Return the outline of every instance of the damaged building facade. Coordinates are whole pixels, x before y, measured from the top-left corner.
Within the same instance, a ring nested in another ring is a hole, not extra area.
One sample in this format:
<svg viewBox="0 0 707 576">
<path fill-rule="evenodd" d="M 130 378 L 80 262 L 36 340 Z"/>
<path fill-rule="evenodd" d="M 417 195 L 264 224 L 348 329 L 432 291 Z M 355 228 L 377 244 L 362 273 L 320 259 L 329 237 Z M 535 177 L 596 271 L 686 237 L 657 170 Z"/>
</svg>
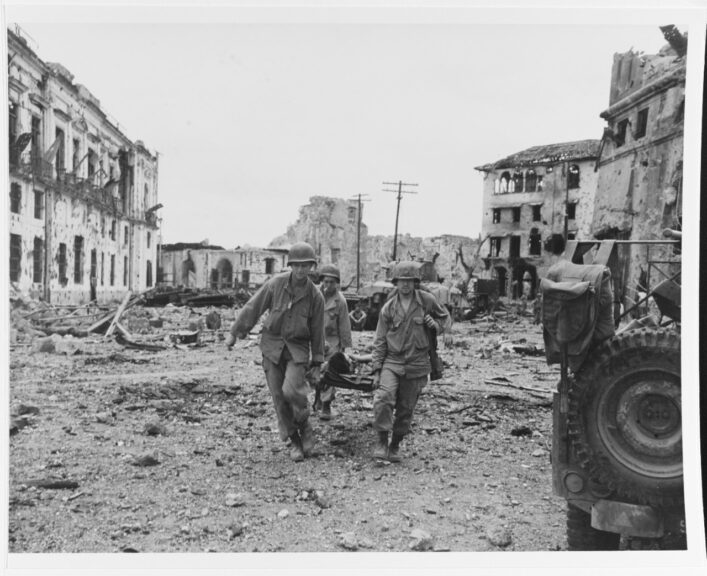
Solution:
<svg viewBox="0 0 707 576">
<path fill-rule="evenodd" d="M 614 56 L 611 78 L 609 107 L 599 115 L 608 122 L 601 139 L 533 147 L 493 163 L 475 168 L 484 174 L 482 235 L 487 243 L 484 277 L 497 278 L 499 294 L 516 298 L 522 293 L 534 296 L 538 280 L 564 251 L 565 240 L 663 240 L 664 228 L 681 229 L 684 110 L 687 39 L 673 25 L 660 28 L 669 44 L 654 56 L 629 51 Z M 634 293 L 642 287 L 651 260 L 669 260 L 674 254 L 671 246 L 656 247 L 632 246 L 628 252 L 623 251 L 618 268 L 623 272 L 614 281 L 614 290 L 620 299 L 627 299 L 627 285 Z"/>
<path fill-rule="evenodd" d="M 219 246 L 210 246 L 206 243 L 179 243 L 162 245 L 160 253 L 161 284 L 178 287 L 219 290 L 242 287 L 247 288 L 254 288 L 261 285 L 274 275 L 286 269 L 288 248 L 257 248 L 245 246 L 228 251 Z"/>
<path fill-rule="evenodd" d="M 334 264 L 340 268 L 343 286 L 356 290 L 356 274 L 358 261 L 360 284 L 377 280 L 384 280 L 388 277 L 393 251 L 393 236 L 369 235 L 361 213 L 360 238 L 358 234 L 359 217 L 357 201 L 321 196 L 313 196 L 307 205 L 300 207 L 298 220 L 289 227 L 284 235 L 273 240 L 269 246 L 288 246 L 297 241 L 308 241 L 315 249 L 319 265 Z M 412 259 L 422 261 L 434 261 L 438 275 L 448 284 L 454 284 L 459 281 L 468 280 L 459 256 L 460 249 L 464 257 L 469 258 L 475 253 L 479 242 L 464 236 L 444 235 L 428 238 L 414 237 L 408 234 L 400 234 L 397 238 L 397 252 L 399 259 Z"/>
<path fill-rule="evenodd" d="M 660 28 L 668 42 L 656 55 L 646 55 L 632 51 L 615 55 L 612 68 L 609 107 L 599 115 L 607 122 L 598 157 L 598 180 L 591 233 L 597 239 L 638 240 L 664 240 L 662 233 L 665 228 L 682 230 L 682 186 L 687 38 L 672 25 Z M 623 285 L 628 287 L 627 293 L 640 288 L 650 268 L 650 262 L 675 260 L 673 247 L 657 245 L 647 251 L 645 246 L 635 245 L 622 255 Z"/>
<path fill-rule="evenodd" d="M 158 157 L 147 149 L 141 141 L 130 141 L 101 107 L 99 101 L 85 86 L 75 83 L 73 75 L 61 64 L 42 61 L 18 30 L 8 30 L 9 170 L 10 283 L 15 292 L 56 304 L 81 304 L 93 301 L 104 303 L 121 299 L 127 291 L 144 291 L 156 282 L 158 232 Z"/>
<path fill-rule="evenodd" d="M 483 175 L 483 202 L 482 235 L 487 246 L 482 246 L 484 268 L 478 274 L 483 278 L 497 279 L 499 295 L 516 298 L 524 293 L 531 298 L 535 296 L 538 280 L 557 259 L 564 249 L 565 230 L 568 239 L 588 237 L 591 230 L 597 179 L 595 165 L 600 145 L 599 139 L 532 147 L 492 163 L 476 167 Z"/>
</svg>

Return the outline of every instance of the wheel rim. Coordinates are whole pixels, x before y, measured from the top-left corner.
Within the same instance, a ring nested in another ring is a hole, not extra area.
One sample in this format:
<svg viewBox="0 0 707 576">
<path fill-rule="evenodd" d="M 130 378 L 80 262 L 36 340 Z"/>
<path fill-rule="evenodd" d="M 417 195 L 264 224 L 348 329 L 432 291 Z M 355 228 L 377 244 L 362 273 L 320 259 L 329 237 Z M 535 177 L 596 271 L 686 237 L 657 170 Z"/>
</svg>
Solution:
<svg viewBox="0 0 707 576">
<path fill-rule="evenodd" d="M 682 476 L 682 446 L 680 380 L 679 376 L 661 371 L 635 372 L 607 387 L 597 400 L 597 429 L 600 440 L 609 454 L 621 465 L 634 472 L 650 478 L 664 480 Z"/>
</svg>

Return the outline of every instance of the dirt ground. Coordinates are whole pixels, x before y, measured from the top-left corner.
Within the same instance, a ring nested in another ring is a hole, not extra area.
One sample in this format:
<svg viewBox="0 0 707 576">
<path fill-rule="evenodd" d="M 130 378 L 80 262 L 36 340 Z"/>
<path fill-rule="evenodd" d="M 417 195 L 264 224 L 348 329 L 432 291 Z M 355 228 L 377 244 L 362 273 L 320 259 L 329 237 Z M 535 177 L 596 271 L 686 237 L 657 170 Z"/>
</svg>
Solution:
<svg viewBox="0 0 707 576">
<path fill-rule="evenodd" d="M 544 356 L 518 352 L 542 347 L 541 329 L 530 316 L 509 312 L 498 318 L 454 323 L 452 340 L 439 349 L 446 366 L 444 379 L 428 384 L 419 401 L 412 432 L 402 445 L 402 464 L 382 464 L 372 460 L 372 395 L 338 389 L 332 422 L 313 419 L 317 442 L 314 456 L 301 463 L 290 462 L 286 445 L 280 441 L 255 337 L 229 353 L 222 339 L 234 313 L 230 309 L 137 308 L 131 310 L 133 328 L 159 316 L 165 322 L 160 329 L 144 328 L 142 338 L 165 345 L 159 352 L 131 349 L 96 334 L 84 338 L 56 337 L 43 353 L 36 337 L 16 338 L 10 352 L 10 414 L 9 552 L 252 552 L 565 550 L 565 501 L 552 495 L 550 455 L 551 431 L 551 395 L 560 371 L 546 365 Z M 201 331 L 199 345 L 166 346 L 164 336 L 195 322 L 202 327 L 204 315 L 215 310 L 222 316 L 223 328 Z M 370 349 L 373 333 L 354 332 L 354 345 L 360 353 Z"/>
</svg>

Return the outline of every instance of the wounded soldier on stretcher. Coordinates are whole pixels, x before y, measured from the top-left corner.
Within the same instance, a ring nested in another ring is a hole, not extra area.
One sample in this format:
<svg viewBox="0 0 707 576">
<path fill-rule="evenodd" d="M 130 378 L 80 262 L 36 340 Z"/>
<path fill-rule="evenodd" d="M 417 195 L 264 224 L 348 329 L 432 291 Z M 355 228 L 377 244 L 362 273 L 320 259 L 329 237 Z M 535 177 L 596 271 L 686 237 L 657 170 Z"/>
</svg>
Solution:
<svg viewBox="0 0 707 576">
<path fill-rule="evenodd" d="M 321 377 L 317 383 L 309 379 L 310 384 L 319 392 L 329 387 L 345 388 L 366 391 L 372 391 L 372 376 L 362 369 L 362 365 L 370 364 L 372 360 L 372 354 L 346 354 L 341 352 L 337 352 L 321 366 Z"/>
</svg>

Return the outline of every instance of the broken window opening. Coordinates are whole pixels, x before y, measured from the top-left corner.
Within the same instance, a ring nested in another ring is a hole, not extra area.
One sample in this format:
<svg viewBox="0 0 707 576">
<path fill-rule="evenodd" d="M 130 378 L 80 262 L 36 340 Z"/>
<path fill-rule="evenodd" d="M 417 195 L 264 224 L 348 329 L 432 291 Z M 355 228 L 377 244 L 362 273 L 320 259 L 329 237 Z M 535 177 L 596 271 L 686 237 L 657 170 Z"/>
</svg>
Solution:
<svg viewBox="0 0 707 576">
<path fill-rule="evenodd" d="M 146 264 L 147 264 L 146 273 L 146 285 L 147 287 L 151 287 L 153 283 L 152 274 L 152 263 L 149 259 Z"/>
<path fill-rule="evenodd" d="M 574 232 L 568 232 L 567 237 L 568 240 L 574 240 L 576 237 L 576 233 Z"/>
<path fill-rule="evenodd" d="M 87 160 L 88 178 L 91 182 L 96 173 L 96 164 L 97 156 L 94 150 L 88 147 L 88 156 Z"/>
<path fill-rule="evenodd" d="M 512 221 L 515 223 L 519 223 L 521 219 L 521 207 L 513 207 L 512 210 Z"/>
<path fill-rule="evenodd" d="M 58 263 L 59 281 L 61 286 L 65 286 L 68 284 L 67 269 L 67 247 L 65 243 L 60 243 L 58 253 Z"/>
<path fill-rule="evenodd" d="M 116 239 L 116 222 L 114 219 L 111 223 L 110 238 L 111 240 L 115 241 Z"/>
<path fill-rule="evenodd" d="M 502 237 L 491 237 L 489 247 L 490 245 L 490 249 L 489 256 L 492 257 L 499 257 L 501 252 L 502 241 Z"/>
<path fill-rule="evenodd" d="M 115 282 L 115 255 L 111 253 L 110 262 L 110 275 L 109 279 L 110 281 L 110 286 L 114 286 Z"/>
<path fill-rule="evenodd" d="M 74 284 L 83 284 L 83 246 L 84 240 L 82 236 L 75 236 L 74 241 Z"/>
<path fill-rule="evenodd" d="M 44 214 L 44 193 L 38 190 L 34 190 L 34 219 L 42 219 Z"/>
<path fill-rule="evenodd" d="M 265 261 L 265 274 L 274 274 L 274 269 L 275 259 L 273 258 L 266 258 Z"/>
<path fill-rule="evenodd" d="M 348 219 L 349 223 L 354 224 L 356 223 L 357 219 L 357 210 L 358 212 L 357 206 L 351 205 L 352 206 L 348 206 Z"/>
<path fill-rule="evenodd" d="M 32 156 L 36 159 L 40 159 L 42 154 L 41 145 L 41 119 L 38 117 L 33 115 L 31 121 L 31 130 L 32 138 L 31 142 Z"/>
<path fill-rule="evenodd" d="M 567 216 L 568 220 L 574 220 L 576 217 L 576 209 L 577 203 L 575 202 L 568 202 L 567 205 Z"/>
<path fill-rule="evenodd" d="M 20 235 L 14 234 L 10 234 L 10 281 L 15 282 L 19 281 L 21 270 L 22 246 L 22 240 Z"/>
<path fill-rule="evenodd" d="M 17 164 L 19 160 L 19 151 L 13 146 L 16 144 L 17 132 L 17 110 L 18 106 L 15 102 L 9 101 L 9 112 L 8 129 L 9 135 L 10 165 L 13 166 Z"/>
<path fill-rule="evenodd" d="M 580 184 L 580 170 L 578 165 L 574 164 L 569 166 L 568 173 L 568 178 L 567 185 L 569 189 L 579 188 Z"/>
<path fill-rule="evenodd" d="M 501 209 L 497 208 L 493 209 L 492 220 L 494 224 L 497 224 L 501 222 Z"/>
<path fill-rule="evenodd" d="M 532 169 L 531 169 L 526 172 L 525 179 L 525 188 L 526 192 L 535 192 L 537 188 L 537 176 L 536 172 Z"/>
<path fill-rule="evenodd" d="M 129 232 L 129 228 L 126 224 L 126 226 L 124 226 L 124 238 L 123 243 L 126 247 L 128 244 Z"/>
<path fill-rule="evenodd" d="M 72 142 L 72 151 L 73 149 L 72 158 L 72 173 L 75 175 L 81 159 L 80 152 L 80 140 L 75 138 Z"/>
<path fill-rule="evenodd" d="M 538 228 L 531 228 L 529 239 L 529 255 L 534 256 L 541 256 L 541 235 L 539 232 Z"/>
<path fill-rule="evenodd" d="M 542 175 L 538 175 L 537 178 L 537 184 L 536 191 L 541 192 L 543 191 L 543 177 Z"/>
<path fill-rule="evenodd" d="M 515 192 L 523 192 L 523 176 L 522 172 L 515 172 L 513 176 L 513 188 Z"/>
<path fill-rule="evenodd" d="M 646 108 L 639 111 L 637 115 L 637 120 L 636 131 L 634 136 L 636 140 L 645 136 L 647 131 L 648 115 L 649 110 L 650 109 Z"/>
<path fill-rule="evenodd" d="M 101 251 L 101 257 L 100 282 L 101 286 L 104 286 L 105 282 L 104 283 L 105 277 L 105 253 Z"/>
<path fill-rule="evenodd" d="M 95 286 L 97 281 L 97 273 L 98 269 L 97 262 L 97 250 L 92 248 L 91 253 L 90 276 L 90 280 L 91 286 Z"/>
<path fill-rule="evenodd" d="M 143 206 L 143 208 L 146 213 L 150 206 L 149 201 L 149 188 L 147 183 L 145 183 L 144 187 Z"/>
<path fill-rule="evenodd" d="M 494 182 L 494 194 L 499 194 L 500 192 L 500 183 L 499 179 L 495 179 Z"/>
<path fill-rule="evenodd" d="M 340 254 L 340 248 L 333 248 L 333 247 L 330 249 L 331 253 L 331 263 L 335 265 L 338 263 Z"/>
<path fill-rule="evenodd" d="M 33 283 L 41 283 L 43 275 L 43 242 L 42 238 L 36 237 L 34 238 L 33 261 Z"/>
<path fill-rule="evenodd" d="M 521 237 L 515 235 L 510 237 L 509 257 L 516 258 L 520 257 Z"/>
<path fill-rule="evenodd" d="M 57 152 L 55 158 L 55 166 L 58 178 L 59 174 L 65 172 L 65 135 L 63 130 L 59 128 L 55 128 L 55 134 L 56 140 L 59 142 Z"/>
<path fill-rule="evenodd" d="M 127 286 L 128 284 L 128 257 L 124 255 L 123 270 L 123 286 Z"/>
<path fill-rule="evenodd" d="M 502 173 L 500 180 L 500 193 L 502 194 L 507 193 L 509 192 L 509 188 L 510 178 L 511 178 L 510 173 L 506 171 Z"/>
<path fill-rule="evenodd" d="M 623 146 L 626 141 L 626 136 L 628 125 L 628 119 L 624 119 L 618 123 L 615 138 L 615 143 L 617 148 Z"/>
<path fill-rule="evenodd" d="M 532 206 L 532 220 L 535 222 L 541 221 L 541 205 L 536 205 Z"/>
<path fill-rule="evenodd" d="M 147 247 L 148 248 L 152 247 L 151 246 L 151 234 L 148 230 L 146 239 Z"/>
<path fill-rule="evenodd" d="M 12 183 L 10 191 L 10 207 L 12 213 L 20 214 L 21 210 L 21 204 L 22 194 L 21 185 L 17 183 Z"/>
</svg>

